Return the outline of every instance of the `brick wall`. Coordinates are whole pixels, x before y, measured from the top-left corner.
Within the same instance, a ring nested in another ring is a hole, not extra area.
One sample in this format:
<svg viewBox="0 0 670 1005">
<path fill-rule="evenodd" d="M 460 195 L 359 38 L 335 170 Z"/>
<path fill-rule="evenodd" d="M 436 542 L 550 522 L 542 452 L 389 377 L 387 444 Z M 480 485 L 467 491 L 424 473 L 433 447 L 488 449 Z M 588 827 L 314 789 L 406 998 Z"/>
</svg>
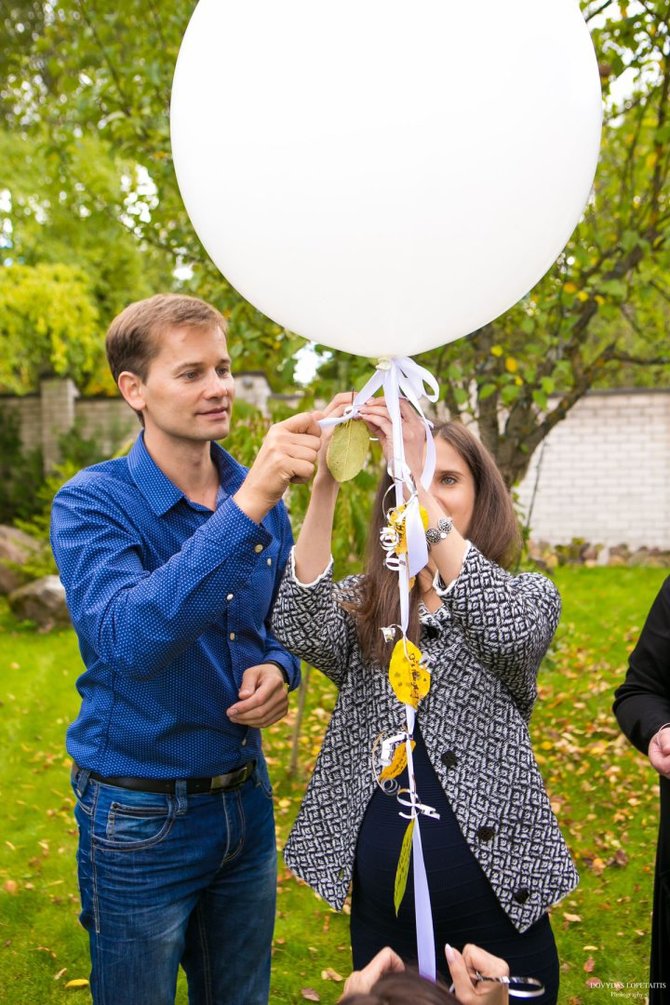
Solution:
<svg viewBox="0 0 670 1005">
<path fill-rule="evenodd" d="M 533 456 L 530 469 L 518 491 L 522 508 L 527 515 L 536 488 L 530 522 L 532 539 L 562 545 L 577 537 L 609 547 L 625 544 L 632 548 L 644 546 L 670 549 L 670 390 L 649 391 L 593 392 L 580 401 L 554 429 Z"/>
</svg>

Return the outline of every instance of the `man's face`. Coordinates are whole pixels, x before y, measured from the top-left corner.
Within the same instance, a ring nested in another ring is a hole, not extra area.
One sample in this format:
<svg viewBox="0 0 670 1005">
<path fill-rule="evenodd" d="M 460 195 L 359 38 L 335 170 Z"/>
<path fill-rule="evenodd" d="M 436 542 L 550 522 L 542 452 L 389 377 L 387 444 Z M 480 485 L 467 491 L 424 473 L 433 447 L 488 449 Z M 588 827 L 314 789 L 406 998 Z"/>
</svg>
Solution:
<svg viewBox="0 0 670 1005">
<path fill-rule="evenodd" d="M 187 327 L 172 328 L 160 336 L 160 351 L 150 362 L 146 381 L 139 380 L 132 405 L 142 410 L 146 432 L 149 437 L 158 434 L 175 440 L 199 442 L 225 438 L 229 432 L 235 388 L 225 336 L 220 327 L 204 329 Z"/>
</svg>

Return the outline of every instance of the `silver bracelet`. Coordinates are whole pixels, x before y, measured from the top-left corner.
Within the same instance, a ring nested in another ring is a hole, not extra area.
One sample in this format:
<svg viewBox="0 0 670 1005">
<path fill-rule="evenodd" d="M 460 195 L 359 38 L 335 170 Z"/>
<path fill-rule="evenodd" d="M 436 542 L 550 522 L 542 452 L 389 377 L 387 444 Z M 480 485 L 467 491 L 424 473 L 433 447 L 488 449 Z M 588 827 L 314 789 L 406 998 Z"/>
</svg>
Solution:
<svg viewBox="0 0 670 1005">
<path fill-rule="evenodd" d="M 453 526 L 453 521 L 449 516 L 438 519 L 436 528 L 428 528 L 425 535 L 429 551 L 431 546 L 439 543 L 446 538 L 451 531 Z"/>
</svg>

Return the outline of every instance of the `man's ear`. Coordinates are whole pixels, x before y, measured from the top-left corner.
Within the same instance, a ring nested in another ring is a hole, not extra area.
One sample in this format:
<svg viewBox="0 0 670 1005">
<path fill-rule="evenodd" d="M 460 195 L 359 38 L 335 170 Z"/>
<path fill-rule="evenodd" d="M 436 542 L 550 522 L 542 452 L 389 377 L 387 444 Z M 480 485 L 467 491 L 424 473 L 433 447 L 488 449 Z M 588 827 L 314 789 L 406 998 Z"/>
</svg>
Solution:
<svg viewBox="0 0 670 1005">
<path fill-rule="evenodd" d="M 130 371 L 122 371 L 119 376 L 117 383 L 120 391 L 125 400 L 131 408 L 139 412 L 143 410 L 145 406 L 144 389 L 144 383 L 138 375 Z"/>
</svg>

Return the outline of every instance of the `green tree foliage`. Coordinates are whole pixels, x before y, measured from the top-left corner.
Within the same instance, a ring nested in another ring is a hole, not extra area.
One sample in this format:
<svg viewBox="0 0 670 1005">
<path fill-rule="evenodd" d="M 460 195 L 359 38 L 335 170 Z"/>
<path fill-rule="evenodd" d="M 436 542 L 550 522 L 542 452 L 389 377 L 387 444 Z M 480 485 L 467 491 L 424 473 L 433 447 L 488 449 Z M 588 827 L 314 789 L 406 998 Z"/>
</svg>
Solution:
<svg viewBox="0 0 670 1005">
<path fill-rule="evenodd" d="M 10 524 L 17 518 L 27 518 L 39 509 L 39 504 L 36 499 L 36 490 L 43 480 L 43 460 L 41 451 L 37 449 L 25 451 L 21 445 L 19 416 L 15 410 L 0 406 L 0 524 Z"/>
<path fill-rule="evenodd" d="M 64 265 L 11 265 L 0 269 L 0 387 L 3 391 L 19 395 L 35 389 L 40 377 L 67 374 L 77 380 L 93 370 L 101 352 L 98 330 L 98 314 L 90 295 L 87 278 L 83 273 Z"/>
<path fill-rule="evenodd" d="M 56 5 L 10 0 L 3 8 L 6 47 L 0 64 L 6 82 L 0 93 L 0 121 L 23 144 L 33 144 L 34 156 L 48 161 L 53 175 L 57 199 L 76 220 L 82 209 L 87 221 L 96 218 L 89 231 L 98 241 L 86 242 L 86 260 L 100 279 L 103 321 L 121 305 L 146 293 L 135 282 L 128 285 L 113 259 L 127 249 L 129 236 L 146 261 L 157 265 L 146 278 L 153 289 L 177 288 L 213 301 L 231 321 L 231 354 L 238 369 L 264 368 L 275 389 L 292 378 L 293 355 L 303 342 L 263 316 L 232 289 L 203 251 L 184 209 L 174 175 L 169 138 L 169 105 L 172 76 L 180 42 L 196 2 L 158 4 L 127 0 L 121 5 L 110 0 L 62 0 Z M 131 255 L 124 255 L 124 268 L 135 267 Z M 30 193 L 23 191 L 24 205 L 31 206 Z M 211 128 L 226 128 L 224 123 L 213 123 Z M 49 254 L 62 254 L 54 245 Z"/>
</svg>

